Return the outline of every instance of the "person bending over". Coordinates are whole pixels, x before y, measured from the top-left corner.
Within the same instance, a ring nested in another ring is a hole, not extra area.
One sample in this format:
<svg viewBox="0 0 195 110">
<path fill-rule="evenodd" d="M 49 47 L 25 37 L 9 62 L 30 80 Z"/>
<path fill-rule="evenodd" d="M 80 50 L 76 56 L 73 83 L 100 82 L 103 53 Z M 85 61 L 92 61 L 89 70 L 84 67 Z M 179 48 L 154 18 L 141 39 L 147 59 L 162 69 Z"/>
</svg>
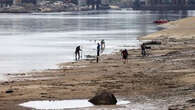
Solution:
<svg viewBox="0 0 195 110">
<path fill-rule="evenodd" d="M 128 53 L 127 49 L 125 49 L 121 51 L 122 60 L 124 64 L 128 63 Z"/>
<path fill-rule="evenodd" d="M 82 51 L 80 47 L 80 45 L 76 47 L 75 52 L 75 60 L 80 60 L 80 51 Z"/>
</svg>

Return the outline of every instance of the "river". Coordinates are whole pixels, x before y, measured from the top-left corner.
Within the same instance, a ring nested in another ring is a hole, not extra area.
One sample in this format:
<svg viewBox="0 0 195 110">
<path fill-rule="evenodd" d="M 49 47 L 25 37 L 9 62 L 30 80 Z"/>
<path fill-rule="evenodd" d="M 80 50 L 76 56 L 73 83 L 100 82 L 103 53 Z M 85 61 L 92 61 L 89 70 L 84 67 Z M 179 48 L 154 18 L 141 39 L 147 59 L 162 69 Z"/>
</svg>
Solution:
<svg viewBox="0 0 195 110">
<path fill-rule="evenodd" d="M 106 11 L 84 12 L 72 12 L 50 13 L 38 13 L 16 14 L 8 14 L 4 13 L 0 14 L 0 73 L 3 74 L 23 72 L 37 71 L 47 69 L 52 69 L 57 68 L 58 63 L 74 61 L 74 53 L 76 45 L 80 45 L 83 50 L 83 59 L 85 55 L 96 55 L 96 43 L 103 39 L 105 40 L 106 44 L 106 48 L 103 54 L 108 54 L 115 51 L 126 48 L 135 48 L 139 46 L 139 42 L 136 38 L 150 33 L 158 31 L 160 28 L 155 24 L 153 24 L 153 21 L 161 18 L 166 19 L 174 20 L 185 17 L 195 15 L 195 11 L 171 11 L 167 12 L 149 11 L 143 11 L 121 10 L 118 11 Z"/>
</svg>

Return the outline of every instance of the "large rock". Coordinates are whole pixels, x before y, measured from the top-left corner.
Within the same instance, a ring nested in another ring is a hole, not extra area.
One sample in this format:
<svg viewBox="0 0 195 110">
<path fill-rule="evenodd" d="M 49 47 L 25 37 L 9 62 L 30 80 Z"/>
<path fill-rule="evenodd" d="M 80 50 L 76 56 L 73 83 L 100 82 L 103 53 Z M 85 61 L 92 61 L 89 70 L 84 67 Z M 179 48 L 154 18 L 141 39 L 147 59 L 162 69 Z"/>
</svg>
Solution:
<svg viewBox="0 0 195 110">
<path fill-rule="evenodd" d="M 117 103 L 117 99 L 116 98 L 112 93 L 106 92 L 105 91 L 103 92 L 97 93 L 94 97 L 89 100 L 89 102 L 90 102 L 95 105 L 115 105 Z"/>
</svg>

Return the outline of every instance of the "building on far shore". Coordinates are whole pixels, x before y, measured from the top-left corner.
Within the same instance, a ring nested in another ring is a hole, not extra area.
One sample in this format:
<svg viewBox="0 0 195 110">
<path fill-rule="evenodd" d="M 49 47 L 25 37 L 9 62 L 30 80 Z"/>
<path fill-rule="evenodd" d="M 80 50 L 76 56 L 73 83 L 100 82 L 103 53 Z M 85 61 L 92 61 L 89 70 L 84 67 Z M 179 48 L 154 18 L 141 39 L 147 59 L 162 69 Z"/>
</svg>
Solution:
<svg viewBox="0 0 195 110">
<path fill-rule="evenodd" d="M 37 2 L 37 0 L 12 0 L 14 5 L 19 5 L 27 3 L 36 4 Z"/>
<path fill-rule="evenodd" d="M 0 8 L 9 7 L 13 5 L 17 5 L 28 4 L 34 4 L 35 5 L 40 1 L 42 0 L 0 0 Z"/>
<path fill-rule="evenodd" d="M 176 6 L 183 5 L 187 5 L 188 1 L 189 0 L 145 0 L 144 2 L 146 3 L 143 5 L 148 6 L 152 6 L 156 5 L 160 6 L 167 5 L 178 5 Z"/>
<path fill-rule="evenodd" d="M 10 7 L 13 3 L 13 0 L 0 0 L 0 8 L 6 7 Z"/>
<path fill-rule="evenodd" d="M 42 4 L 40 3 L 51 3 L 60 1 L 60 3 L 72 3 L 79 6 L 80 7 L 87 7 L 88 5 L 88 9 L 98 9 L 96 10 L 103 9 L 109 9 L 109 0 L 0 0 L 0 8 L 6 8 L 12 6 L 12 5 L 17 6 L 24 6 L 28 7 L 29 6 L 34 7 L 36 5 L 38 6 Z"/>
<path fill-rule="evenodd" d="M 78 5 L 81 6 L 87 6 L 93 9 L 97 9 L 97 10 L 102 8 L 103 6 L 105 9 L 105 6 L 109 6 L 109 0 L 77 0 Z"/>
<path fill-rule="evenodd" d="M 105 5 L 109 5 L 110 3 L 110 1 L 108 0 L 102 0 L 101 3 L 101 4 Z"/>
<path fill-rule="evenodd" d="M 81 6 L 86 6 L 87 4 L 87 0 L 78 0 L 78 5 Z"/>
<path fill-rule="evenodd" d="M 195 9 L 195 0 L 134 0 L 133 9 L 154 10 L 180 10 Z"/>
</svg>

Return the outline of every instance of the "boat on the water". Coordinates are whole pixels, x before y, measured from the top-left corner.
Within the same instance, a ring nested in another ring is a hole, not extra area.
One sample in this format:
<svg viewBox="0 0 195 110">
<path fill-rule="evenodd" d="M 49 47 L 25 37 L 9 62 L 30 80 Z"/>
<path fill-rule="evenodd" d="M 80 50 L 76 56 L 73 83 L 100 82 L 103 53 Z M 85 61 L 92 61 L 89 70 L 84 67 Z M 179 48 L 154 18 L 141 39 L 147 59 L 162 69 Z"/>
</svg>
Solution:
<svg viewBox="0 0 195 110">
<path fill-rule="evenodd" d="M 167 23 L 170 21 L 168 20 L 156 20 L 152 23 L 158 24 L 162 24 Z"/>
</svg>

